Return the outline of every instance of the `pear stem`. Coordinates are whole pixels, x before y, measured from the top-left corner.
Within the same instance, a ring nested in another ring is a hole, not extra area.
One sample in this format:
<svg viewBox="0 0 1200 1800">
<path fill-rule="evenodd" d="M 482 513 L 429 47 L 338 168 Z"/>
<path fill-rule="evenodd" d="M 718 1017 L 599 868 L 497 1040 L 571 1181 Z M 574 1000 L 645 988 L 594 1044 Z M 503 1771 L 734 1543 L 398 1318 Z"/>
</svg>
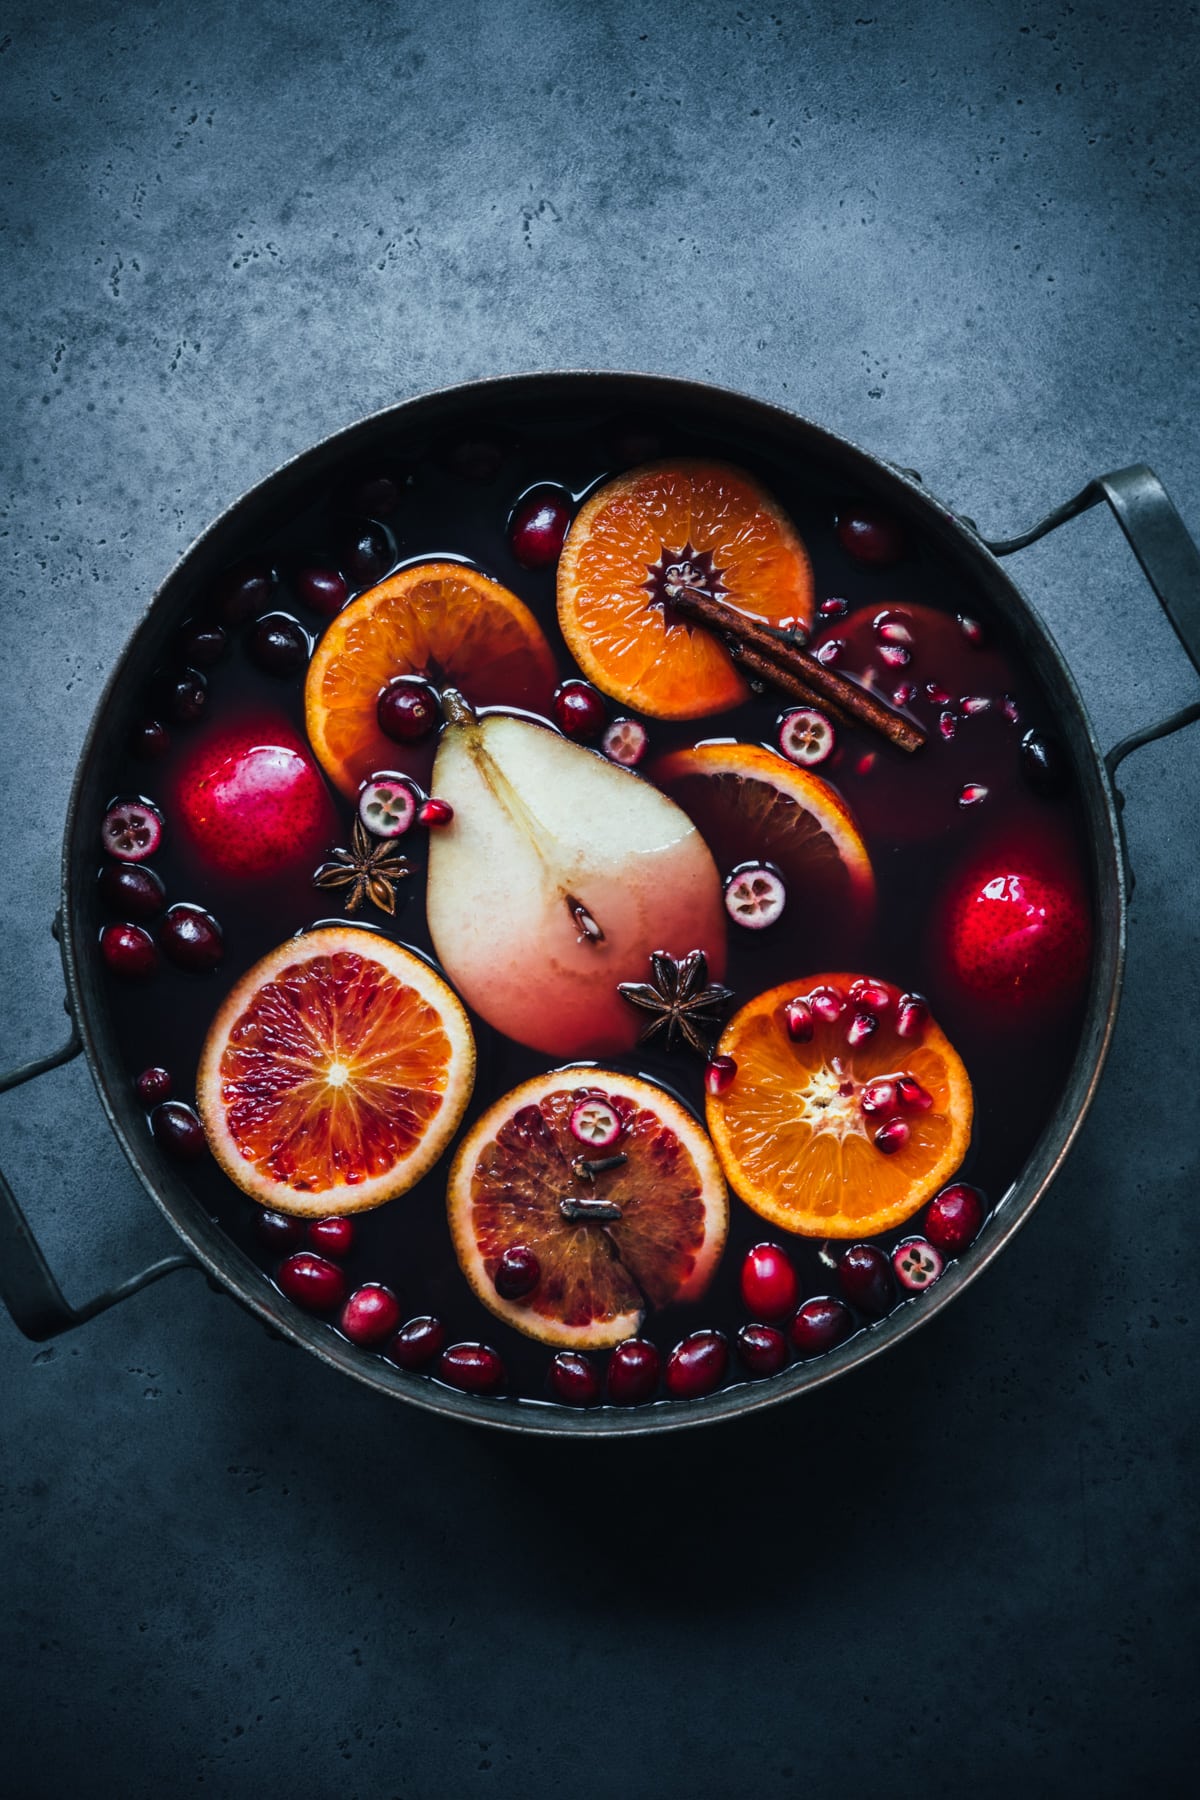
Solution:
<svg viewBox="0 0 1200 1800">
<path fill-rule="evenodd" d="M 466 726 L 476 723 L 476 713 L 459 690 L 448 686 L 442 692 L 442 707 L 445 719 L 451 725 Z"/>
</svg>

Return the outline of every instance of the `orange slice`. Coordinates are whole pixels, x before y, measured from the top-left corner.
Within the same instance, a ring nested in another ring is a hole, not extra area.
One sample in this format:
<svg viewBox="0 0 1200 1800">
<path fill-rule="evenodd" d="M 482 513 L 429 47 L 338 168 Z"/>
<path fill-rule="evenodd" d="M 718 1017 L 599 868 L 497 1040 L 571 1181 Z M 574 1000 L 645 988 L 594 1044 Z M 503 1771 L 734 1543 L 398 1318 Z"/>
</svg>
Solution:
<svg viewBox="0 0 1200 1800">
<path fill-rule="evenodd" d="M 225 1173 L 252 1198 L 274 1210 L 315 1217 L 368 1210 L 410 1189 L 437 1159 L 457 1128 L 474 1085 L 475 1045 L 466 1012 L 448 985 L 420 957 L 374 934 L 347 926 L 317 930 L 285 942 L 249 970 L 228 996 L 207 1033 L 198 1073 L 198 1105 L 210 1147 Z"/>
<path fill-rule="evenodd" d="M 730 1184 L 753 1210 L 783 1230 L 810 1236 L 839 1239 L 875 1236 L 904 1222 L 956 1172 L 968 1148 L 973 1114 L 972 1089 L 965 1067 L 939 1027 L 928 1018 L 904 1036 L 897 1024 L 912 1025 L 921 1008 L 900 1010 L 900 991 L 886 982 L 867 982 L 886 1002 L 873 1008 L 856 1003 L 851 992 L 860 977 L 829 973 L 782 985 L 757 997 L 733 1017 L 721 1037 L 717 1053 L 733 1058 L 737 1071 L 725 1092 L 707 1098 L 708 1128 Z M 789 1030 L 787 1009 L 794 1000 L 815 995 L 811 1037 L 798 1042 Z M 835 1010 L 839 996 L 845 1009 L 835 1021 L 822 1018 L 819 1012 Z M 861 1037 L 863 1016 L 877 1022 Z M 906 1100 L 900 1082 L 916 1084 Z M 880 1131 L 891 1149 L 877 1147 Z"/>
<path fill-rule="evenodd" d="M 682 580 L 769 624 L 810 624 L 813 607 L 812 573 L 802 541 L 774 499 L 748 473 L 720 463 L 680 461 L 651 464 L 623 475 L 599 489 L 580 510 L 567 535 L 558 566 L 558 615 L 567 645 L 585 674 L 611 697 L 657 718 L 698 718 L 739 705 L 749 697 L 748 686 L 715 634 L 687 623 L 671 609 L 667 590 L 673 580 Z"/>
<path fill-rule="evenodd" d="M 438 686 L 454 685 L 476 706 L 505 705 L 545 712 L 557 678 L 552 651 L 534 616 L 517 596 L 485 575 L 458 563 L 426 562 L 404 569 L 350 603 L 329 625 L 309 665 L 305 691 L 306 725 L 315 754 L 330 778 L 350 798 L 368 775 L 404 762 L 402 748 L 380 730 L 375 712 L 380 691 L 397 675 L 421 674 Z"/>
<path fill-rule="evenodd" d="M 637 1332 L 647 1308 L 697 1298 L 705 1291 L 722 1253 L 728 1226 L 728 1195 L 713 1149 L 700 1125 L 674 1099 L 645 1081 L 590 1067 L 554 1072 L 529 1080 L 496 1102 L 471 1130 L 456 1155 L 447 1192 L 448 1214 L 458 1260 L 473 1290 L 491 1311 L 529 1337 L 561 1347 L 603 1349 Z M 501 1298 L 493 1281 L 502 1255 L 519 1245 L 533 1252 L 541 1271 L 536 1287 L 518 1301 Z M 590 1096 L 617 1115 L 621 1127 L 615 1141 L 600 1149 L 571 1133 L 571 1115 Z M 583 1163 L 622 1155 L 620 1166 L 587 1171 Z M 604 1210 L 599 1218 L 585 1213 L 596 1204 Z"/>
<path fill-rule="evenodd" d="M 837 791 L 820 777 L 794 765 L 762 745 L 713 743 L 675 752 L 660 759 L 653 771 L 656 782 L 691 818 L 705 838 L 723 876 L 749 861 L 770 861 L 780 870 L 788 892 L 782 929 L 838 933 L 862 927 L 874 908 L 875 881 L 869 854 L 851 812 Z"/>
</svg>

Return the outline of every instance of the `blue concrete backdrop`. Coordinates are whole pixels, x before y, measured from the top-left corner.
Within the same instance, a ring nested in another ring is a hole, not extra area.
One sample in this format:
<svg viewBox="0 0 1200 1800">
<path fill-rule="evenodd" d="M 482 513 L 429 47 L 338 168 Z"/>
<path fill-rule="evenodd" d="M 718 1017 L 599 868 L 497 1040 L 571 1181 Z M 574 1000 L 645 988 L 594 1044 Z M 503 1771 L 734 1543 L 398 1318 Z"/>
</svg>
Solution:
<svg viewBox="0 0 1200 1800">
<path fill-rule="evenodd" d="M 1015 531 L 1102 469 L 1149 459 L 1199 531 L 1196 6 L 862 1 L 764 7 L 663 0 L 208 5 L 11 2 L 0 25 L 3 443 L 0 447 L 0 1040 L 5 1064 L 50 1047 L 64 1029 L 51 920 L 62 816 L 76 756 L 107 669 L 164 570 L 216 511 L 283 459 L 363 413 L 436 384 L 529 367 L 624 366 L 710 378 L 783 402 L 905 464 L 993 532 Z M 194 1278 L 181 1278 L 41 1350 L 0 1323 L 1 1791 L 22 1800 L 74 1795 L 631 1796 L 1176 1794 L 1195 1713 L 1194 1467 L 1200 730 L 1142 752 L 1125 778 L 1136 890 L 1127 994 L 1111 1062 L 1079 1147 L 1032 1224 L 965 1302 L 880 1367 L 756 1424 L 648 1448 L 529 1449 L 384 1406 L 262 1332 Z M 0 1156 L 73 1296 L 170 1250 L 172 1241 L 109 1138 L 85 1070 L 76 1064 L 0 1102 Z M 1105 742 L 1194 696 L 1197 682 L 1110 519 L 1093 513 L 1020 559 L 1018 573 L 1071 658 Z"/>
</svg>

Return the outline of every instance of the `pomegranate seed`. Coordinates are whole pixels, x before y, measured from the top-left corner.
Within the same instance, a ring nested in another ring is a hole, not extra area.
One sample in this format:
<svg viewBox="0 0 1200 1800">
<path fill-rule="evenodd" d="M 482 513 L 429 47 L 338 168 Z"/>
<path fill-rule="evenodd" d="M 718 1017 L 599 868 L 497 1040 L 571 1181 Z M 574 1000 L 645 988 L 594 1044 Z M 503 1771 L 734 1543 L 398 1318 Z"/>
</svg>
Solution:
<svg viewBox="0 0 1200 1800">
<path fill-rule="evenodd" d="M 727 1341 L 721 1333 L 713 1330 L 702 1330 L 691 1334 L 676 1345 L 667 1362 L 664 1381 L 668 1392 L 675 1399 L 695 1399 L 711 1393 L 720 1385 L 726 1373 L 729 1355 Z"/>
<path fill-rule="evenodd" d="M 879 648 L 879 658 L 887 666 L 893 668 L 902 668 L 908 665 L 911 660 L 911 652 L 901 644 L 894 644 L 884 643 Z"/>
<path fill-rule="evenodd" d="M 596 738 L 605 727 L 607 711 L 603 698 L 593 686 L 585 681 L 574 678 L 562 683 L 555 692 L 552 705 L 554 720 L 565 736 L 575 740 L 584 740 Z"/>
<path fill-rule="evenodd" d="M 958 622 L 965 638 L 973 647 L 978 648 L 984 644 L 985 636 L 982 626 L 978 621 L 964 615 L 958 615 Z"/>
<path fill-rule="evenodd" d="M 187 903 L 179 903 L 169 908 L 158 929 L 158 941 L 167 958 L 179 968 L 197 971 L 208 971 L 218 966 L 224 958 L 225 948 L 222 930 L 217 921 L 201 907 Z"/>
<path fill-rule="evenodd" d="M 756 1378 L 769 1377 L 781 1371 L 788 1361 L 787 1340 L 780 1330 L 766 1324 L 752 1323 L 743 1326 L 736 1336 L 737 1355 L 749 1373 Z"/>
<path fill-rule="evenodd" d="M 880 1126 L 874 1134 L 873 1141 L 877 1149 L 886 1155 L 894 1154 L 905 1146 L 910 1136 L 910 1128 L 904 1120 L 898 1117 L 893 1117 Z"/>
<path fill-rule="evenodd" d="M 633 1338 L 618 1344 L 610 1356 L 607 1373 L 608 1398 L 615 1404 L 634 1405 L 645 1403 L 654 1397 L 658 1387 L 660 1360 L 657 1348 L 647 1340 Z"/>
<path fill-rule="evenodd" d="M 931 1202 L 926 1214 L 925 1225 L 928 1238 L 944 1254 L 953 1256 L 961 1253 L 974 1241 L 982 1225 L 985 1209 L 984 1197 L 978 1189 L 964 1183 L 955 1183 L 942 1190 Z"/>
<path fill-rule="evenodd" d="M 1064 793 L 1068 785 L 1068 773 L 1064 754 L 1057 740 L 1047 735 L 1031 730 L 1022 737 L 1020 749 L 1020 764 L 1022 774 L 1029 787 L 1042 798 L 1055 798 Z"/>
<path fill-rule="evenodd" d="M 131 734 L 130 747 L 133 754 L 141 760 L 156 761 L 166 755 L 170 747 L 170 737 L 166 729 L 158 720 L 148 719 L 141 722 Z"/>
<path fill-rule="evenodd" d="M 965 807 L 981 803 L 988 796 L 988 787 L 978 783 L 968 783 L 963 786 L 959 793 L 958 800 L 960 806 Z"/>
<path fill-rule="evenodd" d="M 876 1032 L 879 1026 L 879 1018 L 875 1013 L 860 1009 L 854 1015 L 847 1034 L 847 1041 L 852 1048 L 864 1042 Z"/>
<path fill-rule="evenodd" d="M 896 1081 L 896 1090 L 901 1104 L 913 1110 L 929 1110 L 933 1103 L 932 1097 L 917 1080 L 909 1075 L 903 1075 Z"/>
<path fill-rule="evenodd" d="M 295 577 L 294 586 L 299 601 L 311 610 L 323 616 L 333 617 L 342 609 L 349 595 L 349 588 L 342 573 L 334 568 L 314 566 L 302 569 Z"/>
<path fill-rule="evenodd" d="M 870 774 L 876 764 L 877 756 L 875 752 L 868 752 L 861 756 L 856 765 L 857 774 L 864 777 Z"/>
<path fill-rule="evenodd" d="M 860 978 L 853 983 L 849 992 L 851 1002 L 872 1012 L 883 1013 L 891 1006 L 891 991 L 881 983 L 867 978 Z"/>
<path fill-rule="evenodd" d="M 342 1333 L 360 1347 L 373 1348 L 394 1335 L 400 1323 L 401 1309 L 393 1292 L 383 1285 L 372 1283 L 360 1287 L 351 1294 L 344 1307 L 339 1322 Z"/>
<path fill-rule="evenodd" d="M 515 1245 L 505 1250 L 499 1260 L 492 1277 L 495 1288 L 502 1298 L 511 1301 L 522 1299 L 534 1291 L 540 1281 L 541 1271 L 539 1260 L 533 1250 L 524 1245 Z"/>
<path fill-rule="evenodd" d="M 853 1318 L 847 1306 L 839 1299 L 829 1296 L 811 1298 L 801 1306 L 792 1322 L 790 1332 L 793 1346 L 799 1354 L 806 1357 L 820 1354 L 832 1348 L 847 1337 L 853 1328 Z"/>
<path fill-rule="evenodd" d="M 873 624 L 878 639 L 882 643 L 911 647 L 914 640 L 907 624 L 897 615 L 885 612 L 877 616 Z"/>
<path fill-rule="evenodd" d="M 802 767 L 814 767 L 826 761 L 835 747 L 836 738 L 832 724 L 825 714 L 814 708 L 797 708 L 786 713 L 779 724 L 778 741 L 781 752 L 791 761 Z"/>
<path fill-rule="evenodd" d="M 410 1371 L 422 1368 L 442 1352 L 447 1335 L 445 1327 L 440 1320 L 430 1315 L 421 1315 L 409 1320 L 394 1337 L 385 1354 L 400 1367 Z"/>
<path fill-rule="evenodd" d="M 935 682 L 931 681 L 926 684 L 926 695 L 932 704 L 939 707 L 948 705 L 951 698 L 950 692 Z"/>
<path fill-rule="evenodd" d="M 258 1210 L 254 1220 L 254 1235 L 262 1245 L 278 1254 L 294 1248 L 300 1243 L 304 1228 L 303 1221 L 285 1214 L 270 1210 Z"/>
<path fill-rule="evenodd" d="M 850 610 L 849 604 L 845 599 L 837 597 L 830 597 L 821 603 L 819 609 L 820 616 L 829 619 L 840 619 L 846 617 Z"/>
<path fill-rule="evenodd" d="M 602 738 L 601 747 L 609 759 L 624 767 L 635 767 L 642 761 L 648 746 L 648 734 L 644 726 L 638 721 L 619 717 L 609 725 Z"/>
<path fill-rule="evenodd" d="M 554 1395 L 564 1403 L 581 1406 L 595 1405 L 601 1397 L 601 1380 L 591 1360 L 581 1353 L 566 1351 L 555 1356 L 550 1366 L 549 1384 Z"/>
<path fill-rule="evenodd" d="M 913 993 L 907 993 L 901 996 L 897 1009 L 896 1030 L 899 1037 L 912 1041 L 921 1041 L 929 1018 L 929 1007 L 923 996 Z"/>
<path fill-rule="evenodd" d="M 918 690 L 915 683 L 909 682 L 903 682 L 894 689 L 892 696 L 893 704 L 899 707 L 908 706 L 917 698 Z"/>
<path fill-rule="evenodd" d="M 342 1304 L 346 1297 L 347 1283 L 343 1271 L 327 1259 L 306 1251 L 300 1251 L 286 1259 L 278 1268 L 276 1282 L 286 1297 L 308 1310 L 316 1312 L 327 1312 Z"/>
<path fill-rule="evenodd" d="M 884 1079 L 868 1083 L 862 1090 L 859 1097 L 861 1110 L 868 1115 L 892 1114 L 897 1102 L 897 1084 L 890 1080 Z"/>
<path fill-rule="evenodd" d="M 591 1148 L 606 1149 L 616 1142 L 623 1130 L 623 1123 L 617 1112 L 606 1100 L 594 1095 L 589 1095 L 577 1103 L 570 1116 L 569 1125 L 572 1134 L 577 1140 Z"/>
<path fill-rule="evenodd" d="M 784 1011 L 785 1024 L 789 1038 L 795 1042 L 806 1042 L 812 1039 L 815 1027 L 812 1007 L 806 1000 L 798 998 L 790 1001 L 786 1004 Z"/>
<path fill-rule="evenodd" d="M 561 489 L 544 485 L 531 491 L 518 502 L 509 522 L 509 543 L 515 559 L 526 569 L 542 568 L 554 563 L 559 557 L 570 521 L 570 497 Z"/>
<path fill-rule="evenodd" d="M 1018 707 L 1014 699 L 1008 695 L 1004 695 L 999 703 L 999 709 L 1004 718 L 1010 723 L 1015 725 L 1020 722 L 1020 715 Z"/>
<path fill-rule="evenodd" d="M 823 986 L 815 989 L 808 997 L 808 1003 L 814 1016 L 825 1023 L 837 1023 L 846 1009 L 846 1000 L 840 992 L 831 986 Z"/>
<path fill-rule="evenodd" d="M 420 794 L 414 783 L 400 774 L 380 773 L 363 784 L 359 794 L 358 815 L 367 831 L 378 838 L 393 839 L 404 834 L 416 820 Z"/>
<path fill-rule="evenodd" d="M 944 1265 L 942 1256 L 932 1244 L 922 1239 L 909 1239 L 895 1247 L 892 1254 L 892 1262 L 896 1277 L 902 1287 L 910 1291 L 919 1291 L 931 1285 L 942 1274 Z"/>
<path fill-rule="evenodd" d="M 725 908 L 734 922 L 750 930 L 762 930 L 776 923 L 783 913 L 786 902 L 786 888 L 780 876 L 766 864 L 756 863 L 747 865 L 734 872 L 725 889 Z"/>
<path fill-rule="evenodd" d="M 829 640 L 818 648 L 815 653 L 817 660 L 825 666 L 832 666 L 836 664 L 843 654 L 846 648 L 846 644 L 844 640 L 834 638 Z"/>
<path fill-rule="evenodd" d="M 421 677 L 399 676 L 390 681 L 380 694 L 376 706 L 376 716 L 379 729 L 391 740 L 400 743 L 417 742 L 429 737 L 442 722 L 441 704 L 436 690 Z"/>
<path fill-rule="evenodd" d="M 943 710 L 939 716 L 938 725 L 939 733 L 944 741 L 952 741 L 956 733 L 957 723 L 955 714 L 949 710 Z"/>
<path fill-rule="evenodd" d="M 733 1058 L 725 1055 L 719 1055 L 710 1059 L 706 1066 L 704 1079 L 706 1091 L 715 1097 L 719 1096 L 728 1091 L 737 1075 L 737 1063 Z"/>
<path fill-rule="evenodd" d="M 481 1343 L 463 1342 L 452 1345 L 443 1352 L 438 1363 L 438 1375 L 444 1382 L 465 1392 L 475 1394 L 491 1394 L 499 1390 L 506 1378 L 504 1365 L 498 1353 L 492 1348 Z"/>
<path fill-rule="evenodd" d="M 740 1287 L 743 1303 L 753 1318 L 769 1320 L 780 1318 L 794 1310 L 798 1300 L 798 1284 L 795 1270 L 786 1252 L 775 1243 L 758 1243 L 747 1252 L 740 1272 Z"/>
<path fill-rule="evenodd" d="M 100 935 L 100 950 L 107 967 L 115 974 L 127 979 L 140 980 L 148 978 L 156 971 L 158 961 L 153 940 L 141 926 L 123 923 L 105 926 Z"/>
<path fill-rule="evenodd" d="M 844 1250 L 838 1260 L 838 1278 L 845 1296 L 858 1310 L 871 1317 L 881 1317 L 890 1309 L 894 1296 L 892 1279 L 888 1257 L 883 1250 L 873 1244 L 857 1243 Z"/>
<path fill-rule="evenodd" d="M 310 1222 L 307 1228 L 308 1240 L 313 1249 L 339 1260 L 349 1255 L 353 1246 L 355 1231 L 353 1221 L 346 1217 L 333 1216 Z"/>
<path fill-rule="evenodd" d="M 836 534 L 843 549 L 856 561 L 881 567 L 899 560 L 905 549 L 904 537 L 898 525 L 891 516 L 872 507 L 862 507 L 837 515 Z"/>
<path fill-rule="evenodd" d="M 452 822 L 454 814 L 452 805 L 443 799 L 434 797 L 425 801 L 419 808 L 417 814 L 417 823 L 431 829 L 441 828 Z"/>
<path fill-rule="evenodd" d="M 149 858 L 161 843 L 163 832 L 162 818 L 158 810 L 146 801 L 116 802 L 106 814 L 101 827 L 102 846 L 108 854 L 122 862 L 137 863 Z"/>
<path fill-rule="evenodd" d="M 170 1099 L 173 1089 L 173 1080 L 168 1070 L 160 1066 L 146 1068 L 136 1079 L 135 1084 L 136 1093 L 146 1106 L 153 1106 Z"/>
<path fill-rule="evenodd" d="M 989 698 L 978 696 L 962 696 L 959 701 L 959 708 L 968 717 L 978 716 L 990 710 L 992 704 Z"/>
</svg>

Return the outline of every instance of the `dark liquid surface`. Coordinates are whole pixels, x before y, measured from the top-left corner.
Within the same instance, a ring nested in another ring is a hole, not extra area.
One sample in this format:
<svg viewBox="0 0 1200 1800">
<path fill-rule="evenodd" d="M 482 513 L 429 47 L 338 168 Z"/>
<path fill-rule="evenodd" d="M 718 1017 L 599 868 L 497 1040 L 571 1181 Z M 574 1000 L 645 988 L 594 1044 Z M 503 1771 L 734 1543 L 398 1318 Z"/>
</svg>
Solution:
<svg viewBox="0 0 1200 1800">
<path fill-rule="evenodd" d="M 921 837 L 897 844 L 863 823 L 879 889 L 874 926 L 849 960 L 817 920 L 798 932 L 795 908 L 762 934 L 729 927 L 726 984 L 736 990 L 732 1010 L 768 987 L 842 967 L 923 992 L 967 1065 L 977 1102 L 972 1145 L 960 1173 L 996 1204 L 1016 1178 L 1063 1085 L 1078 1039 L 1079 1011 L 1018 1036 L 955 994 L 938 964 L 935 921 L 939 903 L 959 866 L 990 843 L 1052 840 L 1082 873 L 1079 817 L 1070 799 L 1036 796 L 1020 774 L 1019 744 L 1026 729 L 1052 727 L 1047 706 L 986 603 L 937 552 L 918 542 L 891 568 L 856 565 L 835 539 L 834 514 L 845 501 L 819 469 L 765 459 L 747 446 L 659 423 L 658 456 L 715 455 L 751 469 L 792 517 L 812 559 L 817 604 L 834 595 L 848 602 L 851 615 L 831 628 L 845 633 L 858 615 L 914 603 L 981 621 L 987 645 L 980 667 L 994 673 L 998 654 L 1016 722 L 993 709 L 962 720 L 951 743 L 937 732 L 938 707 L 923 695 L 914 710 L 932 734 L 926 748 L 910 759 L 861 728 L 840 730 L 836 758 L 819 769 L 868 820 L 881 782 L 901 782 Z M 268 711 L 287 719 L 303 739 L 303 673 L 281 680 L 260 672 L 247 651 L 253 620 L 232 631 L 225 657 L 209 670 L 206 716 L 194 726 L 172 726 L 173 749 L 162 763 L 127 760 L 118 791 L 154 799 L 167 816 L 164 842 L 152 860 L 170 900 L 208 907 L 223 926 L 228 954 L 212 975 L 185 974 L 166 963 L 144 988 L 110 978 L 118 1033 L 130 1079 L 151 1064 L 169 1068 L 178 1098 L 191 1100 L 203 1038 L 223 997 L 249 967 L 294 932 L 343 918 L 340 892 L 319 892 L 306 876 L 234 887 L 194 857 L 172 827 L 170 800 L 176 769 L 201 734 Z M 649 448 L 622 455 L 618 420 L 510 421 L 497 471 L 485 481 L 459 473 L 452 453 L 396 461 L 404 477 L 399 505 L 382 517 L 397 541 L 396 563 L 448 557 L 472 562 L 519 594 L 539 619 L 564 677 L 578 674 L 556 626 L 554 568 L 526 571 L 511 556 L 505 527 L 517 497 L 541 481 L 565 487 L 578 498 Z M 451 1342 L 476 1340 L 495 1345 L 509 1370 L 509 1393 L 544 1401 L 551 1350 L 510 1330 L 476 1300 L 456 1263 L 446 1218 L 444 1188 L 454 1146 L 411 1192 L 355 1221 L 355 1247 L 345 1265 L 349 1282 L 382 1281 L 396 1292 L 405 1318 L 430 1312 L 444 1321 Z M 713 1283 L 701 1302 L 648 1314 L 643 1332 L 665 1355 L 689 1331 L 714 1326 L 733 1336 L 747 1318 L 737 1286 L 745 1249 L 764 1238 L 785 1241 L 799 1272 L 802 1297 L 838 1290 L 813 1241 L 779 1234 L 731 1193 L 730 1238 Z M 338 497 L 331 492 L 270 540 L 243 545 L 243 553 L 275 562 L 282 580 L 265 610 L 288 610 L 316 637 L 324 623 L 296 603 L 287 570 L 334 556 L 341 525 Z M 790 703 L 769 691 L 729 714 L 674 725 L 647 718 L 651 755 L 716 737 L 776 745 L 778 720 Z M 463 1130 L 504 1092 L 556 1063 L 513 1043 L 473 1015 L 480 1063 Z M 270 1276 L 279 1257 L 261 1248 L 253 1230 L 259 1209 L 207 1158 L 186 1173 L 203 1204 Z M 354 918 L 433 958 L 424 912 L 425 834 L 413 831 L 398 843 L 418 872 L 400 887 L 395 921 L 367 907 Z M 703 1064 L 684 1048 L 668 1054 L 649 1047 L 611 1065 L 657 1082 L 703 1117 Z M 394 764 L 428 780 L 432 745 L 398 753 Z M 963 784 L 987 779 L 987 798 L 976 806 L 958 803 Z M 341 845 L 349 842 L 354 809 L 336 795 Z M 920 1228 L 920 1215 L 881 1243 L 888 1244 Z M 207 596 L 197 595 L 194 617 L 207 616 Z M 723 876 L 730 866 L 715 843 L 713 853 Z"/>
</svg>

